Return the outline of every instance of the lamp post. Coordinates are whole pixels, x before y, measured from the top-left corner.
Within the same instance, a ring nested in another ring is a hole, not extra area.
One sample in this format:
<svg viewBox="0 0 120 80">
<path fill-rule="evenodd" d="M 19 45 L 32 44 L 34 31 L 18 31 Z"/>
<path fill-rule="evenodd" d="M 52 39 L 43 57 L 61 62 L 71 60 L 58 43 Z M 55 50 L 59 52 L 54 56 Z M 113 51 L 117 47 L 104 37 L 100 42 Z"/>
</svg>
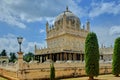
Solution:
<svg viewBox="0 0 120 80">
<path fill-rule="evenodd" d="M 17 39 L 19 46 L 19 52 L 21 52 L 21 46 L 23 39 L 23 37 L 17 37 Z"/>
<path fill-rule="evenodd" d="M 17 39 L 19 46 L 18 59 L 18 73 L 17 71 L 18 79 L 20 80 L 24 80 L 24 74 L 25 76 L 23 69 L 24 69 L 23 62 L 23 52 L 21 50 L 21 46 L 23 39 L 23 37 L 17 37 Z"/>
</svg>

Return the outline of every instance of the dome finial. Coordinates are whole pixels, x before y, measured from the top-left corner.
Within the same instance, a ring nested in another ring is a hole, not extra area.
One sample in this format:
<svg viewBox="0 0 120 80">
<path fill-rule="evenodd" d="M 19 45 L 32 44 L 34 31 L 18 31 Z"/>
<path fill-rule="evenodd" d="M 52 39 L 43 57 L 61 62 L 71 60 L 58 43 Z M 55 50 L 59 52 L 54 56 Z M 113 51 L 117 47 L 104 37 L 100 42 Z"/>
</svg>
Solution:
<svg viewBox="0 0 120 80">
<path fill-rule="evenodd" d="M 66 11 L 70 11 L 68 9 L 68 6 L 66 6 Z"/>
</svg>

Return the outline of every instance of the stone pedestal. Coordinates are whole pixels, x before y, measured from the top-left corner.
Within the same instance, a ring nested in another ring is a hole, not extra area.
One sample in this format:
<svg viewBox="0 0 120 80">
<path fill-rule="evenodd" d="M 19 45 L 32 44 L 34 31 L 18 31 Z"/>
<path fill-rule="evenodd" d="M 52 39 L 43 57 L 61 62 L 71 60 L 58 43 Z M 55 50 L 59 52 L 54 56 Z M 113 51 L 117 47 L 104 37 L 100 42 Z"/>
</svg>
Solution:
<svg viewBox="0 0 120 80">
<path fill-rule="evenodd" d="M 24 72 L 23 59 L 23 52 L 18 52 L 18 79 L 20 80 L 24 80 Z"/>
<path fill-rule="evenodd" d="M 19 70 L 23 69 L 23 52 L 18 52 L 18 68 Z"/>
</svg>

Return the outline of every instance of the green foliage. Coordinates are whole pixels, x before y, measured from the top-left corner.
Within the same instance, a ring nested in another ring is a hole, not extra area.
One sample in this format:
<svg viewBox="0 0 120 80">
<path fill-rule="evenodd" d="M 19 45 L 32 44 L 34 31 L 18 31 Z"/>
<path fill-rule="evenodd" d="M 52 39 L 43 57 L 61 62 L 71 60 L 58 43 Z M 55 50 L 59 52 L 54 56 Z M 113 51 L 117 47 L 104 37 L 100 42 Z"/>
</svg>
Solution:
<svg viewBox="0 0 120 80">
<path fill-rule="evenodd" d="M 89 33 L 88 34 L 86 38 L 85 45 L 85 68 L 87 75 L 93 77 L 94 76 L 98 76 L 99 74 L 99 47 L 97 37 L 95 33 L 91 32 Z"/>
<path fill-rule="evenodd" d="M 9 62 L 13 62 L 14 63 L 17 59 L 16 54 L 11 52 L 10 55 L 10 57 Z"/>
<path fill-rule="evenodd" d="M 0 56 L 7 56 L 7 53 L 5 49 L 1 52 Z"/>
<path fill-rule="evenodd" d="M 29 52 L 29 53 L 24 55 L 23 58 L 24 61 L 29 62 L 33 59 L 34 55 L 33 53 Z"/>
<path fill-rule="evenodd" d="M 55 70 L 53 62 L 50 66 L 50 80 L 55 80 Z"/>
<path fill-rule="evenodd" d="M 115 76 L 116 75 L 120 74 L 120 37 L 118 37 L 115 41 L 114 47 L 113 56 L 112 68 L 112 72 Z"/>
</svg>

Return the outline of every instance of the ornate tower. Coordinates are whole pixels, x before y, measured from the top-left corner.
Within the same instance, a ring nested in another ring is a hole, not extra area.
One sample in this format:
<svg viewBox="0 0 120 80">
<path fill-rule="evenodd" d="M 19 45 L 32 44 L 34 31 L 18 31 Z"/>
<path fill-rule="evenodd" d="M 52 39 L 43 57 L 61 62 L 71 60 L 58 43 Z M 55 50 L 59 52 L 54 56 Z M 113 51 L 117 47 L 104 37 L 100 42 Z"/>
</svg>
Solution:
<svg viewBox="0 0 120 80">
<path fill-rule="evenodd" d="M 88 19 L 86 23 L 87 31 L 90 31 L 90 23 Z"/>
<path fill-rule="evenodd" d="M 46 26 L 46 32 L 48 32 L 49 28 L 49 23 L 47 21 Z"/>
</svg>

